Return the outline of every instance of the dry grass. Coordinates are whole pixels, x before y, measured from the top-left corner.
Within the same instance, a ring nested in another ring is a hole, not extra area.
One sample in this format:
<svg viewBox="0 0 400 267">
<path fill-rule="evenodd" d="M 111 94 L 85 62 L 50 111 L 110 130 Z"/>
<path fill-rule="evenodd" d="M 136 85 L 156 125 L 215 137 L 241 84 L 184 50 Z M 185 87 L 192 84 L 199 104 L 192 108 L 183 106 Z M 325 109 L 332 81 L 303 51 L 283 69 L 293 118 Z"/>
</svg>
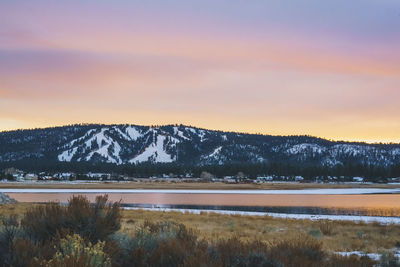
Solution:
<svg viewBox="0 0 400 267">
<path fill-rule="evenodd" d="M 6 204 L 0 205 L 0 217 L 6 217 L 14 214 L 19 216 L 19 218 L 23 214 L 30 208 L 34 206 L 36 204 L 26 203 L 19 203 L 17 204 Z"/>
<path fill-rule="evenodd" d="M 244 241 L 258 240 L 270 243 L 277 243 L 281 240 L 297 236 L 301 233 L 312 236 L 322 241 L 323 248 L 328 251 L 362 251 L 370 253 L 377 253 L 394 248 L 400 244 L 400 225 L 390 225 L 386 226 L 375 223 L 370 224 L 341 221 L 335 221 L 337 222 L 283 219 L 268 217 L 229 215 L 224 215 L 213 213 L 190 214 L 188 213 L 135 210 L 124 210 L 123 214 L 121 231 L 128 232 L 134 231 L 147 220 L 155 222 L 158 221 L 174 221 L 185 224 L 188 227 L 195 229 L 200 238 L 210 241 L 215 241 L 218 239 L 227 239 L 236 237 Z M 6 216 L 16 213 L 20 217 L 32 204 L 19 203 L 19 204 L 0 205 L 0 216 Z"/>
<path fill-rule="evenodd" d="M 75 184 L 69 183 L 45 182 L 37 182 L 21 183 L 17 182 L 13 183 L 0 183 L 0 188 L 11 188 L 15 189 L 22 188 L 37 188 L 44 189 L 48 188 L 55 189 L 71 189 L 75 188 L 80 189 L 199 189 L 238 190 L 246 190 L 275 189 L 279 190 L 296 189 L 313 189 L 354 188 L 398 188 L 398 185 L 382 184 L 327 184 L 305 183 L 275 183 L 255 184 L 251 183 L 237 184 L 230 184 L 218 182 L 175 182 L 167 181 L 163 182 L 144 179 L 139 182 L 96 182 L 84 183 L 84 182 Z"/>
<path fill-rule="evenodd" d="M 123 213 L 123 227 L 122 231 L 132 232 L 142 223 L 146 220 L 154 221 L 169 220 L 180 222 L 191 228 L 197 229 L 199 237 L 208 240 L 227 239 L 233 237 L 237 237 L 242 240 L 256 240 L 275 243 L 285 238 L 295 237 L 300 233 L 308 234 L 322 241 L 324 250 L 333 251 L 363 251 L 371 253 L 378 252 L 389 249 L 393 249 L 400 240 L 400 225 L 390 225 L 386 226 L 377 224 L 369 224 L 340 221 L 335 222 L 285 219 L 281 219 L 269 217 L 244 216 L 234 215 L 224 215 L 212 213 L 203 213 L 199 215 L 193 214 L 183 214 L 179 212 L 166 212 L 135 210 L 125 210 Z"/>
</svg>

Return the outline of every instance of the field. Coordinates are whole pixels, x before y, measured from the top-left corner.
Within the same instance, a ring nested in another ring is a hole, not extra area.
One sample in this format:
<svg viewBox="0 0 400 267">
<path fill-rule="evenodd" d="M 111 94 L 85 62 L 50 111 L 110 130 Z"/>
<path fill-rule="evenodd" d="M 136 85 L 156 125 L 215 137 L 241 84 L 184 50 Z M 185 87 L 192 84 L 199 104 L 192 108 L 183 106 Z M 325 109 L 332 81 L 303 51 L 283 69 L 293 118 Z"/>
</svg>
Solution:
<svg viewBox="0 0 400 267">
<path fill-rule="evenodd" d="M 318 222 L 306 220 L 281 219 L 269 217 L 244 216 L 234 215 L 222 215 L 213 213 L 191 214 L 185 214 L 178 212 L 168 212 L 137 210 L 123 210 L 122 227 L 120 231 L 127 233 L 132 233 L 147 220 L 155 222 L 158 221 L 173 221 L 185 224 L 188 227 L 194 229 L 199 237 L 212 242 L 219 239 L 227 239 L 233 237 L 237 237 L 244 241 L 260 240 L 269 244 L 273 244 L 284 239 L 290 239 L 296 237 L 301 233 L 312 236 L 322 241 L 324 250 L 333 252 L 356 251 L 360 251 L 368 253 L 380 253 L 394 249 L 400 246 L 400 225 L 380 225 L 376 223 L 371 224 L 348 222 L 334 222 L 322 221 Z M 34 204 L 19 204 L 0 205 L 0 212 L 1 216 L 6 216 L 12 214 L 22 214 Z"/>
</svg>

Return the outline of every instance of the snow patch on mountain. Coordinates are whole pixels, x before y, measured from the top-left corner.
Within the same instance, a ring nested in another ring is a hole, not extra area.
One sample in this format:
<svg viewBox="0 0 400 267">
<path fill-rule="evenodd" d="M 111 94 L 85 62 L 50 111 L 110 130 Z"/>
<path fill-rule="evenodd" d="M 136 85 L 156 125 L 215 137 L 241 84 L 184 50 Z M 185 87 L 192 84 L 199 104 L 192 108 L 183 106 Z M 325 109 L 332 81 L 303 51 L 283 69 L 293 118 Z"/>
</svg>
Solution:
<svg viewBox="0 0 400 267">
<path fill-rule="evenodd" d="M 214 158 L 221 152 L 222 148 L 222 146 L 220 146 L 216 148 L 212 153 L 205 157 L 208 158 Z"/>
<path fill-rule="evenodd" d="M 221 153 L 222 151 L 222 146 L 220 146 L 216 148 L 209 154 L 201 156 L 201 162 L 203 162 L 205 164 L 217 164 L 222 165 L 227 160 L 226 156 Z"/>
<path fill-rule="evenodd" d="M 335 157 L 339 155 L 340 154 L 344 154 L 355 157 L 356 156 L 360 155 L 367 152 L 370 152 L 375 149 L 372 147 L 362 146 L 358 145 L 346 144 L 337 144 L 339 145 L 334 145 L 330 150 L 330 154 Z"/>
<path fill-rule="evenodd" d="M 164 146 L 164 141 L 166 140 L 166 136 L 160 135 L 158 135 L 156 139 L 156 143 L 152 143 L 147 147 L 145 149 L 142 153 L 139 154 L 129 161 L 131 163 L 138 163 L 150 161 L 154 162 L 163 163 L 168 163 L 172 162 L 176 159 L 175 158 L 166 152 Z"/>
<path fill-rule="evenodd" d="M 400 156 L 400 148 L 395 148 L 397 149 L 392 149 L 390 152 L 391 155 L 394 156 Z"/>
<path fill-rule="evenodd" d="M 132 126 L 128 126 L 125 130 L 126 134 L 130 137 L 130 139 L 135 141 L 139 138 L 143 136 L 136 128 Z"/>
<path fill-rule="evenodd" d="M 181 130 L 178 129 L 178 127 L 173 127 L 174 133 L 174 135 L 177 135 L 182 138 L 186 140 L 190 140 L 191 139 L 186 136 L 184 134 Z M 186 128 L 185 129 L 186 131 Z"/>
<path fill-rule="evenodd" d="M 295 145 L 288 149 L 286 151 L 287 154 L 294 154 L 292 155 L 298 154 L 309 153 L 316 154 L 320 154 L 326 151 L 326 147 L 322 147 L 316 144 L 302 143 L 304 144 L 299 144 Z"/>
<path fill-rule="evenodd" d="M 327 166 L 332 167 L 338 165 L 343 165 L 343 163 L 342 162 L 335 159 L 336 158 L 331 158 L 328 157 L 324 158 L 321 162 L 321 164 Z"/>
<path fill-rule="evenodd" d="M 70 162 L 77 151 L 78 147 L 75 147 L 72 149 L 64 151 L 60 154 L 58 155 L 58 159 L 59 161 L 63 161 Z"/>
<path fill-rule="evenodd" d="M 73 146 L 77 143 L 87 138 L 93 134 L 98 129 L 93 129 L 89 130 L 89 131 L 85 133 L 85 135 L 79 138 L 73 140 L 64 146 L 65 147 L 69 147 Z"/>
<path fill-rule="evenodd" d="M 121 150 L 121 146 L 114 140 L 107 135 L 107 131 L 111 129 L 107 128 L 102 128 L 99 133 L 92 134 L 95 130 L 89 130 L 84 136 L 74 140 L 68 144 L 72 146 L 76 146 L 64 151 L 60 154 L 58 156 L 59 161 L 65 161 L 70 162 L 77 152 L 79 147 L 88 153 L 84 158 L 80 157 L 77 161 L 82 161 L 83 158 L 86 161 L 90 161 L 95 154 L 99 155 L 105 159 L 105 162 L 110 163 L 121 164 L 122 162 L 119 154 Z M 84 142 L 84 146 L 79 146 L 79 142 L 85 140 L 88 136 L 89 138 Z"/>
</svg>

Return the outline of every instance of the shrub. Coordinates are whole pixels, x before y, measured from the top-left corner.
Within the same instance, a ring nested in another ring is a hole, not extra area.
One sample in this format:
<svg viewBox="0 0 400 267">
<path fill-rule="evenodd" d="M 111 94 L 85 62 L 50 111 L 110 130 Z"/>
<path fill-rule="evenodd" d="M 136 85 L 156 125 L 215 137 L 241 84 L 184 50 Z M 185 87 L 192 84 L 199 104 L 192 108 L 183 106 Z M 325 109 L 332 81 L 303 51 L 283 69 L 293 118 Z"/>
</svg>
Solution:
<svg viewBox="0 0 400 267">
<path fill-rule="evenodd" d="M 2 219 L 2 225 L 0 228 L 0 258 L 3 263 L 3 264 L 8 265 L 6 264 L 11 264 L 13 256 L 14 251 L 14 247 L 13 245 L 20 231 L 19 230 L 19 224 L 16 215 L 12 215 L 10 216 Z"/>
<path fill-rule="evenodd" d="M 268 255 L 272 258 L 276 260 L 285 266 L 319 266 L 324 258 L 324 253 L 322 249 L 322 243 L 314 238 L 307 235 L 299 235 L 291 239 L 285 240 L 280 242 L 274 246 L 269 250 Z"/>
<path fill-rule="evenodd" d="M 334 225 L 331 221 L 325 220 L 318 222 L 319 229 L 323 235 L 327 235 L 328 236 L 333 235 L 334 231 Z"/>
<path fill-rule="evenodd" d="M 268 247 L 265 243 L 258 241 L 248 242 L 244 242 L 240 240 L 236 237 L 226 240 L 222 240 L 217 243 L 215 248 L 212 254 L 218 266 L 274 266 L 282 266 L 280 263 L 268 255 Z"/>
<path fill-rule="evenodd" d="M 33 258 L 37 256 L 42 252 L 47 253 L 43 250 L 47 250 L 43 247 L 40 247 L 36 246 L 36 244 L 29 240 L 26 240 L 22 238 L 20 238 L 15 241 L 14 246 L 14 253 L 11 266 L 30 266 L 32 263 Z M 52 255 L 56 252 L 53 248 L 50 253 L 50 255 Z"/>
<path fill-rule="evenodd" d="M 36 260 L 37 266 L 56 267 L 67 267 L 74 266 L 78 267 L 82 266 L 95 267 L 111 267 L 111 261 L 109 257 L 105 254 L 103 250 L 105 245 L 105 241 L 99 241 L 97 244 L 93 245 L 89 242 L 90 243 L 86 244 L 82 237 L 76 234 L 72 236 L 68 236 L 65 238 L 60 240 L 59 249 L 50 260 L 41 260 L 43 261 Z"/>
<path fill-rule="evenodd" d="M 55 237 L 57 233 L 66 228 L 67 226 L 67 218 L 65 208 L 56 203 L 50 203 L 43 206 L 36 206 L 28 210 L 21 221 L 21 225 L 26 235 L 31 239 L 38 242 L 43 243 Z"/>
<path fill-rule="evenodd" d="M 75 196 L 70 199 L 66 207 L 56 203 L 51 203 L 47 205 L 34 207 L 26 212 L 21 222 L 22 227 L 27 235 L 33 240 L 42 243 L 55 238 L 62 238 L 69 234 L 78 234 L 82 237 L 92 242 L 96 242 L 100 240 L 106 240 L 112 234 L 119 230 L 121 217 L 119 203 L 108 203 L 108 195 L 96 197 L 95 203 L 91 205 L 88 199 L 82 196 Z"/>
<path fill-rule="evenodd" d="M 192 230 L 188 229 L 182 224 L 171 222 L 161 222 L 153 223 L 149 221 L 145 221 L 142 227 L 139 228 L 135 235 L 137 241 L 138 249 L 132 252 L 132 256 L 143 261 L 144 253 L 147 255 L 145 257 L 151 266 L 177 266 L 182 265 L 187 258 L 193 254 L 194 254 L 197 248 L 197 237 Z"/>
<path fill-rule="evenodd" d="M 317 239 L 321 239 L 322 238 L 322 234 L 320 230 L 318 229 L 312 229 L 307 233 L 313 237 Z"/>
<path fill-rule="evenodd" d="M 99 240 L 106 240 L 112 234 L 119 230 L 121 217 L 119 203 L 113 203 L 115 204 L 108 203 L 108 195 L 98 196 L 97 195 L 95 203 L 91 205 L 86 197 L 80 196 L 73 197 L 69 202 L 66 210 L 67 222 L 68 222 L 67 226 L 70 232 L 78 234 L 92 242 L 96 242 Z"/>
</svg>

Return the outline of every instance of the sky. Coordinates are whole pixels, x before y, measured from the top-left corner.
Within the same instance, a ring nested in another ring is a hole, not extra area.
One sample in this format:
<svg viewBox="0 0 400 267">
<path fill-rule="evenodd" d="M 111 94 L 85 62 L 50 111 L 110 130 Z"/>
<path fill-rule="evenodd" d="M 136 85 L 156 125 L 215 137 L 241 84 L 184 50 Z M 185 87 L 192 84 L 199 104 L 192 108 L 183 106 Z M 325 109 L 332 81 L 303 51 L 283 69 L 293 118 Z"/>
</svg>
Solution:
<svg viewBox="0 0 400 267">
<path fill-rule="evenodd" d="M 190 1 L 164 0 L 132 1 L 124 0 L 37 1 L 1 0 L 0 6 L 0 131 L 81 123 L 127 123 L 143 125 L 156 125 L 178 123 L 211 129 L 279 135 L 310 135 L 336 140 L 351 140 L 373 142 L 400 142 L 400 0 L 274 0 L 196 0 Z"/>
</svg>

